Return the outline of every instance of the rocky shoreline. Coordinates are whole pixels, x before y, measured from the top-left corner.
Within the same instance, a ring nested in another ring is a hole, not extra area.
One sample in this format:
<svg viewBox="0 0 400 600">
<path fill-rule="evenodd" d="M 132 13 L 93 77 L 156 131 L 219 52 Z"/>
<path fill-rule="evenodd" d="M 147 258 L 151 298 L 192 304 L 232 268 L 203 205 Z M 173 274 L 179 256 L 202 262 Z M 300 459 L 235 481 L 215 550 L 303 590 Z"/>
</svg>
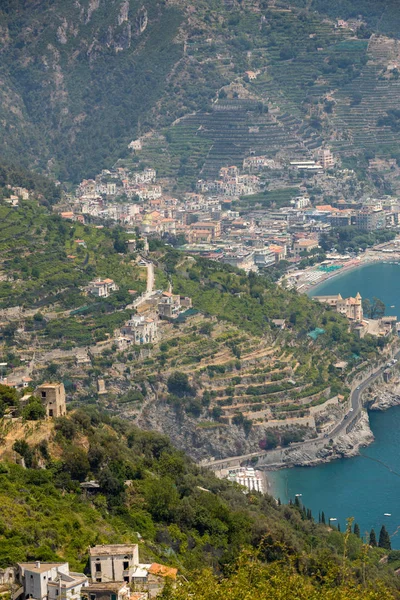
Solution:
<svg viewBox="0 0 400 600">
<path fill-rule="evenodd" d="M 359 455 L 359 449 L 369 445 L 374 441 L 374 437 L 370 428 L 368 415 L 366 411 L 363 411 L 358 421 L 350 433 L 341 435 L 331 443 L 327 442 L 326 446 L 318 449 L 288 448 L 283 459 L 282 464 L 276 467 L 276 469 L 297 466 L 314 466 L 326 463 L 336 459 L 353 457 Z"/>
<path fill-rule="evenodd" d="M 377 395 L 372 399 L 372 401 L 369 405 L 369 410 L 382 411 L 386 410 L 392 407 L 400 406 L 400 385 L 398 384 L 391 390 L 387 390 L 379 391 Z"/>
<path fill-rule="evenodd" d="M 291 466 L 313 466 L 329 462 L 336 459 L 343 458 L 348 458 L 359 455 L 360 448 L 370 445 L 374 440 L 374 436 L 371 429 L 367 410 L 363 410 L 359 420 L 350 433 L 339 436 L 334 440 L 333 444 L 313 452 L 299 450 L 289 451 L 283 461 L 282 466 L 276 468 L 283 468 Z M 383 411 L 396 406 L 400 406 L 400 382 L 391 384 L 382 390 L 382 384 L 376 384 L 365 402 L 365 406 L 370 410 L 377 411 Z"/>
</svg>

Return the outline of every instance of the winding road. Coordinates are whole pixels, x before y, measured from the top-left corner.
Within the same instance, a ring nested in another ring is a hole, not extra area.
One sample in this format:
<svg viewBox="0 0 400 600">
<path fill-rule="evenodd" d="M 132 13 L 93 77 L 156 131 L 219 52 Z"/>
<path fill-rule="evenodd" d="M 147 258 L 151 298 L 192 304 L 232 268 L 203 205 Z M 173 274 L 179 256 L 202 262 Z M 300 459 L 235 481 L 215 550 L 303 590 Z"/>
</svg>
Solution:
<svg viewBox="0 0 400 600">
<path fill-rule="evenodd" d="M 350 410 L 344 415 L 342 420 L 329 433 L 329 439 L 337 437 L 345 433 L 351 428 L 351 425 L 357 421 L 363 408 L 362 401 L 362 394 L 370 385 L 374 381 L 379 377 L 387 367 L 388 361 L 393 359 L 387 357 L 384 364 L 371 374 L 354 389 L 350 392 Z M 267 455 L 269 451 L 259 451 L 244 455 L 209 461 L 201 461 L 200 465 L 215 470 L 232 467 L 255 458 L 261 458 Z M 300 449 L 307 446 L 311 443 L 315 444 L 325 442 L 326 434 L 319 436 L 313 440 L 309 440 L 302 442 L 294 443 L 289 446 L 292 449 Z M 392 358 L 400 359 L 400 350 Z"/>
</svg>

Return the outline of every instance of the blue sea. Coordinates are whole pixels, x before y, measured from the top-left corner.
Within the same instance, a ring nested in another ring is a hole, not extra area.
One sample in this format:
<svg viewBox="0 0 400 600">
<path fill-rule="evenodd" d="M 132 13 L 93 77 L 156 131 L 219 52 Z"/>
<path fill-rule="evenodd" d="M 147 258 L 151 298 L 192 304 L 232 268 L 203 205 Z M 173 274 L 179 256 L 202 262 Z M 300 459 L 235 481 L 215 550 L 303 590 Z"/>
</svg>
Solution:
<svg viewBox="0 0 400 600">
<path fill-rule="evenodd" d="M 400 526 L 400 407 L 394 407 L 385 412 L 370 412 L 371 427 L 376 441 L 370 446 L 361 450 L 362 455 L 354 458 L 339 460 L 315 467 L 302 467 L 267 473 L 274 496 L 286 502 L 300 493 L 304 505 L 312 510 L 314 518 L 318 518 L 319 511 L 324 511 L 327 520 L 330 518 L 337 519 L 343 531 L 346 525 L 346 518 L 353 517 L 359 525 L 362 535 L 373 527 L 378 534 L 383 523 L 392 536 L 392 547 L 400 550 L 400 534 L 395 533 Z M 375 295 L 386 304 L 386 314 L 400 316 L 400 266 L 395 264 L 375 263 L 330 279 L 311 291 L 309 295 L 331 295 L 339 293 L 344 297 L 360 293 L 362 297 L 372 299 Z M 392 516 L 384 516 L 387 512 Z"/>
</svg>

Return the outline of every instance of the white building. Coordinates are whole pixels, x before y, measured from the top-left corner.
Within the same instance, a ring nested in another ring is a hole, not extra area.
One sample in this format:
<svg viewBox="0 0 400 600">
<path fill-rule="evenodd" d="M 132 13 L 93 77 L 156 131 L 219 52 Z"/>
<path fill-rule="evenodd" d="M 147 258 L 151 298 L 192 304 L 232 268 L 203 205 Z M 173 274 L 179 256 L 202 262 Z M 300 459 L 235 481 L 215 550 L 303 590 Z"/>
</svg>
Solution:
<svg viewBox="0 0 400 600">
<path fill-rule="evenodd" d="M 302 209 L 310 205 L 310 201 L 309 197 L 305 196 L 298 196 L 292 201 L 294 204 L 296 209 Z"/>
<path fill-rule="evenodd" d="M 130 142 L 131 143 L 127 146 L 132 150 L 137 151 L 140 151 L 142 148 L 142 143 L 140 139 L 138 139 Z"/>
<path fill-rule="evenodd" d="M 138 184 L 143 183 L 154 183 L 156 179 L 156 173 L 155 169 L 149 168 L 147 168 L 142 171 L 134 174 L 133 179 L 134 183 Z"/>
<path fill-rule="evenodd" d="M 133 343 L 139 345 L 151 343 L 158 341 L 158 331 L 157 322 L 154 318 L 134 315 L 121 330 L 122 335 L 127 337 L 132 340 Z"/>
<path fill-rule="evenodd" d="M 89 283 L 89 289 L 90 293 L 98 297 L 107 298 L 112 291 L 118 290 L 118 287 L 112 279 L 106 279 L 102 280 L 99 278 Z"/>
<path fill-rule="evenodd" d="M 103 545 L 90 548 L 90 565 L 92 581 L 98 583 L 105 583 L 118 581 L 131 582 L 133 574 L 139 564 L 139 552 L 137 544 L 118 544 L 116 545 Z"/>
<path fill-rule="evenodd" d="M 117 190 L 116 183 L 112 182 L 108 182 L 106 186 L 106 194 L 111 196 L 115 195 Z"/>
<path fill-rule="evenodd" d="M 24 596 L 25 600 L 31 598 L 35 600 L 70 600 L 80 600 L 81 592 L 82 587 L 88 586 L 88 578 L 83 574 L 70 572 L 68 563 L 43 563 L 37 562 L 33 563 L 18 563 L 19 577 L 24 589 Z"/>
<path fill-rule="evenodd" d="M 226 478 L 241 485 L 245 487 L 250 491 L 257 491 L 263 493 L 265 492 L 265 488 L 264 481 L 261 471 L 255 471 L 255 469 L 251 467 L 243 468 L 241 467 L 236 469 L 230 470 L 223 470 L 217 475 L 222 478 Z"/>
</svg>

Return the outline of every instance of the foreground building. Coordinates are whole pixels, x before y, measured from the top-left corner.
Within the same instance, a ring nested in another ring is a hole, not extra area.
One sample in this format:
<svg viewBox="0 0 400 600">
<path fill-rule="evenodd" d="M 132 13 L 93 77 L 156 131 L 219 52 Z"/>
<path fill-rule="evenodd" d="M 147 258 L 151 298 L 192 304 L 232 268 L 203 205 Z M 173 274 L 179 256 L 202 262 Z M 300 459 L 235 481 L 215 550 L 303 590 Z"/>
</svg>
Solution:
<svg viewBox="0 0 400 600">
<path fill-rule="evenodd" d="M 125 544 L 119 545 L 103 545 L 90 548 L 90 568 L 92 581 L 97 583 L 115 581 L 131 582 L 133 572 L 139 563 L 139 559 L 138 544 L 129 545 Z"/>
<path fill-rule="evenodd" d="M 42 563 L 38 561 L 33 563 L 18 563 L 18 578 L 23 587 L 24 600 L 30 599 L 41 600 L 80 600 L 82 588 L 89 586 L 88 578 L 83 573 L 78 573 L 70 572 L 68 563 Z"/>
<path fill-rule="evenodd" d="M 131 596 L 132 589 L 140 595 L 140 593 L 146 594 L 148 598 L 154 598 L 161 592 L 167 579 L 175 583 L 177 575 L 177 569 L 156 563 L 143 564 L 139 562 L 139 549 L 137 544 L 117 544 L 96 546 L 90 549 L 90 569 L 93 583 L 84 591 L 85 596 L 84 600 L 128 600 Z"/>
</svg>

